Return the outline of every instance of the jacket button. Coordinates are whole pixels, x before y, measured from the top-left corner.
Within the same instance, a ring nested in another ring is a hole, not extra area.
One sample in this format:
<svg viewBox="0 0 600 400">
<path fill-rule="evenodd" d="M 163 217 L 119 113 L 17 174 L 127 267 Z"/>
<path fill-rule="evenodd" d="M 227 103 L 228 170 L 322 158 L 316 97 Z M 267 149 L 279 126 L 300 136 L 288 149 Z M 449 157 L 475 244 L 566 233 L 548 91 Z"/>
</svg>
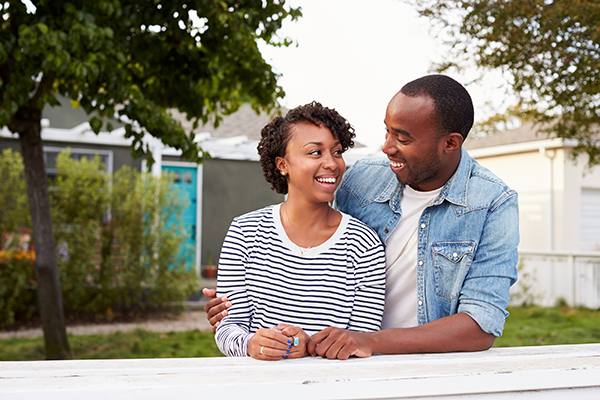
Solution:
<svg viewBox="0 0 600 400">
<path fill-rule="evenodd" d="M 427 224 L 423 223 L 419 226 L 423 229 L 427 226 L 425 225 Z"/>
<path fill-rule="evenodd" d="M 385 234 L 388 234 L 389 232 L 388 228 L 387 230 L 386 228 L 384 231 Z"/>
<path fill-rule="evenodd" d="M 458 255 L 455 251 L 453 254 L 453 258 L 457 258 L 458 256 Z"/>
<path fill-rule="evenodd" d="M 418 303 L 419 306 L 422 306 L 423 305 L 423 301 L 421 300 L 419 300 Z"/>
<path fill-rule="evenodd" d="M 418 263 L 419 266 L 422 266 L 424 263 L 421 259 Z"/>
</svg>

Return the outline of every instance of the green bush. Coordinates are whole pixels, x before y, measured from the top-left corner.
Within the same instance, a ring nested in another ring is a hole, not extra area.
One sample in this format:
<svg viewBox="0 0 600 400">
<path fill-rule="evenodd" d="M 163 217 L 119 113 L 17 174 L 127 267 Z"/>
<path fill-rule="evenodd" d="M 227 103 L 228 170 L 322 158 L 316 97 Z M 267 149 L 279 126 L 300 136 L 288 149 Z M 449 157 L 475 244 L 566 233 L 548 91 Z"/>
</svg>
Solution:
<svg viewBox="0 0 600 400">
<path fill-rule="evenodd" d="M 0 238 L 0 249 L 7 248 L 6 242 L 7 236 L 24 228 L 30 226 L 30 218 L 24 173 L 24 168 L 21 155 L 9 149 L 4 149 L 0 155 L 0 230 L 3 234 Z"/>
<path fill-rule="evenodd" d="M 13 323 L 17 314 L 22 314 L 25 318 L 29 318 L 37 309 L 37 299 L 34 288 L 34 253 L 31 251 L 26 252 L 9 250 L 0 250 L 0 327 Z"/>
<path fill-rule="evenodd" d="M 192 249 L 185 246 L 187 239 L 181 221 L 182 210 L 184 206 L 178 191 L 173 186 L 172 181 L 165 176 L 159 179 L 149 175 L 142 176 L 139 172 L 129 167 L 124 167 L 115 173 L 113 181 L 110 211 L 111 217 L 106 225 L 103 236 L 101 274 L 99 281 L 111 304 L 104 305 L 118 310 L 148 310 L 161 308 L 168 304 L 186 299 L 198 288 L 199 283 L 193 270 L 187 270 L 186 261 L 190 256 Z"/>
<path fill-rule="evenodd" d="M 64 306 L 67 311 L 100 312 L 99 293 L 95 286 L 94 278 L 98 271 L 97 267 L 101 261 L 100 253 L 103 224 L 103 218 L 108 208 L 108 181 L 99 158 L 75 160 L 70 157 L 70 152 L 67 150 L 60 153 L 56 160 L 57 175 L 51 187 L 51 203 L 57 255 Z"/>
<path fill-rule="evenodd" d="M 167 176 L 157 178 L 125 166 L 110 177 L 104 174 L 104 167 L 98 158 L 74 160 L 66 150 L 59 155 L 56 162 L 58 173 L 50 186 L 52 212 L 57 248 L 57 258 L 65 310 L 94 314 L 165 309 L 186 299 L 198 288 L 198 278 L 185 265 L 192 249 L 182 245 L 187 242 L 181 221 L 183 202 Z M 12 184 L 0 186 L 0 209 L 8 211 L 0 214 L 0 227 L 3 239 L 0 250 L 6 249 L 9 242 L 16 243 L 24 235 L 13 233 L 29 226 L 28 210 L 22 209 L 27 202 L 23 177 L 23 168 L 19 153 L 5 151 L 0 158 L 0 176 Z M 28 265 L 5 252 L 0 267 L 0 326 L 12 324 L 16 311 L 29 317 L 37 308 L 36 292 L 25 288 L 36 288 L 30 261 Z"/>
<path fill-rule="evenodd" d="M 21 155 L 6 148 L 0 155 L 0 282 L 0 327 L 13 323 L 16 315 L 21 314 L 28 318 L 37 310 L 37 300 L 33 286 L 35 282 L 32 262 L 34 255 L 30 246 L 31 238 L 29 234 L 30 221 L 24 174 L 24 169 Z"/>
</svg>

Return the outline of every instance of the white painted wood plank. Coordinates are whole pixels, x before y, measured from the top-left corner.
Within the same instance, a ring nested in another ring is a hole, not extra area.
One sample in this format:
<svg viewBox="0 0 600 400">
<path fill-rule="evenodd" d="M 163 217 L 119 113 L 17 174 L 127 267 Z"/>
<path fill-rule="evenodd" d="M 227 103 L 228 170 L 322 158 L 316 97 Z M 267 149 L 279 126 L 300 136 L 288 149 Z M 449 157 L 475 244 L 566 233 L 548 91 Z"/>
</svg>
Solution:
<svg viewBox="0 0 600 400">
<path fill-rule="evenodd" d="M 600 344 L 587 345 L 502 348 L 476 353 L 381 356 L 343 361 L 314 358 L 276 362 L 267 362 L 244 358 L 217 358 L 49 361 L 35 362 L 0 362 L 0 399 L 88 399 L 163 399 L 176 396 L 180 399 L 188 398 L 267 399 L 283 397 L 287 399 L 328 399 L 425 398 L 433 396 L 470 398 L 506 395 L 531 397 L 543 393 L 549 398 L 568 390 L 571 396 L 576 393 L 578 398 L 600 398 Z"/>
</svg>

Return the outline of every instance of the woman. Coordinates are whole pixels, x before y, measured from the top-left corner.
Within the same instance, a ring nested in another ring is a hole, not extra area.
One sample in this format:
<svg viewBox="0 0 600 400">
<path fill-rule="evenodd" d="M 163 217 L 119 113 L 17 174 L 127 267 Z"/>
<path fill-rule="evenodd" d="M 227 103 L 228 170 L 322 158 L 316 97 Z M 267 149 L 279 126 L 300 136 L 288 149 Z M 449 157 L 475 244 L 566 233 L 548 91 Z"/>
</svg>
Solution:
<svg viewBox="0 0 600 400">
<path fill-rule="evenodd" d="M 331 208 L 330 203 L 345 170 L 342 153 L 353 145 L 354 128 L 334 110 L 314 102 L 289 111 L 285 117 L 276 117 L 262 129 L 258 148 L 261 166 L 266 179 L 279 194 L 288 194 L 285 203 L 264 208 L 235 218 L 225 239 L 220 257 L 217 289 L 219 297 L 226 295 L 233 305 L 217 329 L 216 340 L 221 352 L 230 356 L 251 356 L 258 359 L 273 360 L 307 356 L 306 343 L 309 336 L 329 326 L 361 331 L 374 331 L 380 328 L 384 304 L 385 266 L 384 248 L 373 230 L 358 220 Z"/>
</svg>

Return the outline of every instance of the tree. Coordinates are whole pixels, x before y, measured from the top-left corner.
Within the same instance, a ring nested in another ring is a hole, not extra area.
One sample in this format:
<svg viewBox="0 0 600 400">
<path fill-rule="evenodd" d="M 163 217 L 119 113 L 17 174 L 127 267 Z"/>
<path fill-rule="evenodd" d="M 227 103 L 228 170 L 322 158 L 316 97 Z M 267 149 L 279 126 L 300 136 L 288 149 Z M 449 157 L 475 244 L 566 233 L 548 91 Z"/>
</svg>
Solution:
<svg viewBox="0 0 600 400">
<path fill-rule="evenodd" d="M 98 133 L 105 124 L 107 130 L 113 130 L 108 120 L 116 115 L 126 123 L 126 136 L 133 140 L 132 150 L 136 156 L 146 155 L 151 163 L 151 155 L 142 139 L 145 133 L 149 133 L 168 145 L 182 150 L 183 157 L 199 163 L 205 154 L 194 141 L 194 134 L 183 130 L 167 110 L 177 108 L 197 124 L 237 110 L 243 100 L 250 102 L 255 109 L 271 110 L 284 93 L 277 83 L 277 76 L 258 51 L 257 41 L 261 39 L 272 45 L 289 45 L 289 39 L 279 39 L 275 34 L 289 15 L 293 20 L 301 15 L 299 9 L 286 8 L 283 0 L 244 1 L 240 0 L 69 0 L 39 0 L 25 5 L 22 1 L 10 0 L 0 4 L 0 123 L 19 135 L 23 156 L 36 255 L 36 275 L 47 359 L 69 358 L 71 354 L 66 337 L 62 301 L 58 276 L 41 136 L 41 112 L 45 104 L 58 105 L 57 93 L 68 97 L 88 112 L 97 114 L 89 120 L 93 131 Z"/>
<path fill-rule="evenodd" d="M 558 137 L 578 140 L 573 154 L 587 153 L 589 166 L 600 164 L 600 138 L 598 134 L 600 123 L 600 57 L 600 2 L 587 0 L 526 0 L 522 1 L 502 0 L 450 0 L 441 2 L 433 0 L 412 0 L 420 14 L 442 24 L 442 32 L 449 34 L 449 42 L 452 48 L 450 58 L 454 61 L 438 64 L 438 72 L 470 61 L 485 69 L 500 69 L 509 76 L 513 88 L 519 99 L 519 104 L 512 109 L 512 113 L 538 123 L 542 130 Z"/>
</svg>

